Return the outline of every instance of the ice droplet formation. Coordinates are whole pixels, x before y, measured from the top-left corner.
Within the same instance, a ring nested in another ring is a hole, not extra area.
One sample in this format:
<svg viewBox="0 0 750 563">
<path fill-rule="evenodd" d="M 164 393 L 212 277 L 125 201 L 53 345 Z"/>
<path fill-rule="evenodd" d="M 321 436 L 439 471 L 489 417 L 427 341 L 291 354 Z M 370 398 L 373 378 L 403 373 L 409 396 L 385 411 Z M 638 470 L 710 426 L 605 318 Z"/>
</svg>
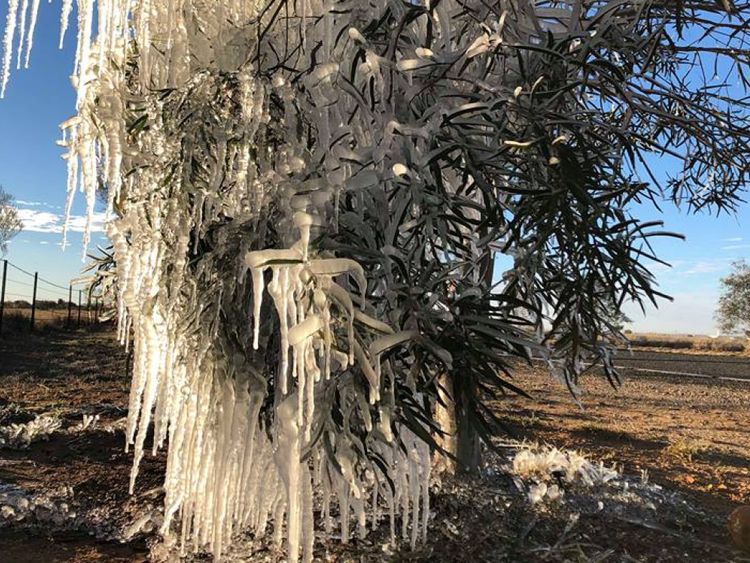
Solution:
<svg viewBox="0 0 750 563">
<path fill-rule="evenodd" d="M 134 350 L 133 373 L 126 438 L 135 455 L 130 486 L 134 489 L 142 456 L 168 444 L 163 535 L 186 551 L 210 550 L 217 559 L 236 532 L 270 533 L 279 545 L 285 538 L 289 561 L 312 560 L 316 528 L 332 534 L 336 517 L 342 541 L 347 542 L 354 528 L 361 536 L 383 519 L 389 521 L 393 542 L 398 535 L 415 545 L 426 532 L 429 510 L 430 453 L 428 445 L 395 419 L 395 374 L 381 366 L 380 355 L 418 335 L 413 331 L 397 332 L 367 313 L 365 272 L 357 262 L 317 251 L 311 243 L 315 232 L 335 224 L 339 194 L 353 171 L 347 163 L 327 176 L 316 177 L 295 116 L 295 87 L 283 76 L 261 77 L 251 62 L 259 27 L 265 23 L 264 3 L 235 0 L 78 0 L 77 45 L 73 82 L 77 92 L 77 115 L 61 125 L 68 168 L 68 216 L 76 188 L 84 192 L 89 219 L 93 214 L 98 190 L 104 187 L 116 269 L 120 339 Z M 337 16 L 317 0 L 304 0 L 291 7 L 304 54 L 312 43 L 312 15 L 323 15 L 314 32 L 328 58 L 304 78 L 305 86 L 325 103 L 319 103 L 321 146 L 326 146 L 343 122 L 343 114 L 326 106 L 325 93 L 340 70 L 331 50 Z M 5 35 L 1 90 L 5 91 L 18 35 L 17 63 L 25 40 L 28 61 L 39 1 L 24 1 L 10 0 Z M 60 43 L 64 39 L 72 11 L 72 0 L 62 1 Z M 383 86 L 376 55 L 369 53 L 370 74 Z M 347 417 L 334 422 L 333 407 Z M 146 443 L 153 427 L 153 444 Z M 83 239 L 88 244 L 90 223 Z"/>
</svg>

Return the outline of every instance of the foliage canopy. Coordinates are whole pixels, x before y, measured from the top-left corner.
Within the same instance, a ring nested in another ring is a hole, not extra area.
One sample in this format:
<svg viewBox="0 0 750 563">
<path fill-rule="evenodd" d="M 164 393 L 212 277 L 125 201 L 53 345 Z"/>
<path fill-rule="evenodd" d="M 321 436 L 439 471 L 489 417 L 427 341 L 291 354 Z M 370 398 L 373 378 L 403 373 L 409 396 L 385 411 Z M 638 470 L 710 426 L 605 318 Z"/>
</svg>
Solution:
<svg viewBox="0 0 750 563">
<path fill-rule="evenodd" d="M 22 229 L 23 225 L 18 215 L 18 211 L 14 204 L 14 200 L 12 196 L 5 191 L 0 185 L 0 254 L 6 254 L 8 242 Z"/>
<path fill-rule="evenodd" d="M 717 314 L 721 330 L 727 332 L 744 331 L 750 337 L 750 266 L 745 260 L 735 262 L 732 266 L 733 270 L 730 274 L 721 280 L 722 289 Z"/>
</svg>

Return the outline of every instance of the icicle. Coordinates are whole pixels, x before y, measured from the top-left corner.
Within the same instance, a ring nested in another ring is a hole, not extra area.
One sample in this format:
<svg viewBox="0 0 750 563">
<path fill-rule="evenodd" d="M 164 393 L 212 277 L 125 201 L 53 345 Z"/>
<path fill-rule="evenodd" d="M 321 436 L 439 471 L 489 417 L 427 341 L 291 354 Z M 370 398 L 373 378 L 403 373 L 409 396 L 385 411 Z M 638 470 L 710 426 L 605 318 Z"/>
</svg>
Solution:
<svg viewBox="0 0 750 563">
<path fill-rule="evenodd" d="M 372 494 L 371 509 L 372 513 L 371 520 L 371 528 L 374 532 L 379 524 L 380 517 L 379 510 L 378 502 L 379 498 L 379 485 L 376 480 L 372 488 Z"/>
<path fill-rule="evenodd" d="M 13 44 L 16 27 L 17 14 L 18 10 L 18 0 L 9 0 L 3 44 L 4 49 L 3 54 L 3 59 L 2 76 L 0 88 L 0 98 L 4 98 L 10 75 L 10 70 L 13 51 Z"/>
<path fill-rule="evenodd" d="M 421 482 L 419 478 L 419 471 L 417 463 L 412 457 L 415 455 L 414 446 L 409 454 L 409 466 L 410 472 L 409 485 L 411 497 L 410 502 L 412 511 L 411 522 L 411 534 L 410 543 L 412 550 L 416 547 L 417 540 L 419 536 L 419 528 L 420 522 L 419 513 L 421 497 Z"/>
<path fill-rule="evenodd" d="M 390 411 L 389 408 L 381 406 L 379 413 L 380 422 L 379 424 L 379 428 L 384 435 L 388 443 L 393 442 L 393 435 L 391 425 Z"/>
<path fill-rule="evenodd" d="M 67 231 L 72 208 L 76 185 L 78 180 L 78 158 L 74 155 L 68 152 L 67 159 L 68 170 L 67 181 L 67 192 L 63 223 L 62 242 L 62 248 L 65 249 L 67 245 Z"/>
<path fill-rule="evenodd" d="M 151 75 L 151 52 L 152 48 L 150 23 L 151 13 L 151 0 L 140 0 L 139 12 L 140 20 L 137 27 L 140 33 L 138 39 L 138 45 L 141 58 L 141 66 L 139 75 L 142 87 L 148 87 Z"/>
<path fill-rule="evenodd" d="M 313 217 L 306 213 L 299 212 L 294 215 L 294 221 L 295 225 L 300 231 L 301 236 L 300 241 L 303 250 L 302 253 L 302 258 L 305 263 L 308 259 L 308 250 L 310 238 L 310 231 L 313 221 Z"/>
<path fill-rule="evenodd" d="M 288 339 L 289 346 L 295 347 L 323 328 L 323 322 L 320 316 L 314 315 L 307 318 L 306 320 L 291 328 L 289 332 Z"/>
<path fill-rule="evenodd" d="M 294 365 L 296 370 L 297 390 L 297 424 L 299 428 L 302 428 L 304 421 L 304 404 L 307 375 L 305 363 L 304 353 L 307 343 L 306 343 L 293 347 L 294 353 Z"/>
<path fill-rule="evenodd" d="M 59 48 L 62 49 L 64 45 L 64 40 L 65 36 L 69 23 L 70 15 L 72 11 L 73 4 L 73 0 L 63 0 L 62 3 L 61 15 L 60 24 L 60 29 Z"/>
<path fill-rule="evenodd" d="M 301 525 L 300 486 L 301 474 L 299 429 L 296 418 L 296 398 L 292 395 L 277 406 L 277 415 L 279 422 L 279 465 L 285 475 L 287 494 L 287 534 L 288 558 L 291 563 L 298 561 L 301 535 Z"/>
<path fill-rule="evenodd" d="M 315 385 L 319 378 L 319 371 L 315 363 L 314 352 L 312 345 L 308 345 L 308 359 L 306 368 L 308 372 L 306 379 L 306 406 L 305 417 L 306 419 L 304 439 L 306 443 L 310 443 L 311 437 L 312 423 L 315 410 Z M 304 390 L 300 388 L 299 392 L 301 396 Z M 318 375 L 316 378 L 316 372 Z"/>
<path fill-rule="evenodd" d="M 80 51 L 76 67 L 78 75 L 78 87 L 77 107 L 80 108 L 82 102 L 86 95 L 88 88 L 88 76 L 90 64 L 91 44 L 91 39 L 93 24 L 93 14 L 94 0 L 79 0 L 79 39 Z"/>
<path fill-rule="evenodd" d="M 421 491 L 422 509 L 422 541 L 426 543 L 430 514 L 430 489 L 429 491 L 432 464 L 429 446 L 425 442 L 419 441 L 417 446 L 420 452 Z"/>
<path fill-rule="evenodd" d="M 315 540 L 314 505 L 312 479 L 309 469 L 304 463 L 302 466 L 302 487 L 301 491 L 302 497 L 302 534 L 304 543 L 302 551 L 303 555 L 303 562 L 308 563 L 313 561 L 314 546 Z"/>
<path fill-rule="evenodd" d="M 17 50 L 17 59 L 16 68 L 20 70 L 23 53 L 26 30 L 26 23 L 28 8 L 28 0 L 22 0 L 22 2 L 19 14 L 19 21 L 18 25 L 19 31 L 19 36 Z"/>
<path fill-rule="evenodd" d="M 258 268 L 252 268 L 251 271 L 253 287 L 253 319 L 254 323 L 253 336 L 253 349 L 257 350 L 259 345 L 260 320 L 260 316 L 262 305 L 262 298 L 264 287 L 264 279 L 262 269 Z"/>
<path fill-rule="evenodd" d="M 97 161 L 95 154 L 90 154 L 84 164 L 85 195 L 86 197 L 86 220 L 83 237 L 82 248 L 82 261 L 86 259 L 91 236 L 92 221 L 94 216 L 96 197 L 96 191 L 98 186 L 96 169 Z"/>
<path fill-rule="evenodd" d="M 350 490 L 346 482 L 342 480 L 340 484 L 339 483 L 338 493 L 340 516 L 341 540 L 343 544 L 348 544 L 349 540 L 350 503 Z"/>
<path fill-rule="evenodd" d="M 390 545 L 394 548 L 396 545 L 396 535 L 395 531 L 396 527 L 395 520 L 396 503 L 394 495 L 391 491 L 388 491 L 388 497 L 387 504 L 389 511 L 389 531 Z"/>
</svg>

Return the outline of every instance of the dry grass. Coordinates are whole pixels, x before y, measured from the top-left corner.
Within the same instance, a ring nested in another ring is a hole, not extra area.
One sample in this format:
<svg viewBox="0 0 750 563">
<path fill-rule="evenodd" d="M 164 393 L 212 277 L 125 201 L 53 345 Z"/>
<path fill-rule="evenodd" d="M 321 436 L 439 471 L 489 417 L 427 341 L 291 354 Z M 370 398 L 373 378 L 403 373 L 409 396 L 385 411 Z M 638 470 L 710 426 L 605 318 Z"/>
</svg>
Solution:
<svg viewBox="0 0 750 563">
<path fill-rule="evenodd" d="M 698 441 L 690 438 L 678 438 L 678 439 L 671 441 L 664 451 L 667 456 L 691 463 L 693 462 L 693 458 L 704 451 L 705 447 Z"/>
<path fill-rule="evenodd" d="M 750 352 L 747 338 L 722 336 L 714 338 L 706 336 L 658 334 L 654 333 L 628 334 L 631 345 L 635 348 L 648 348 L 670 350 L 676 350 L 682 352 L 733 354 Z"/>
<path fill-rule="evenodd" d="M 27 333 L 30 329 L 31 308 L 5 308 L 3 318 L 3 333 L 8 334 Z M 68 327 L 68 312 L 66 307 L 62 309 L 37 309 L 35 312 L 35 321 L 34 326 L 35 330 L 39 330 L 60 329 Z M 94 314 L 84 310 L 81 314 L 81 325 L 87 325 L 95 322 Z M 73 309 L 71 316 L 71 325 L 74 329 L 78 324 L 78 319 L 77 310 Z"/>
</svg>

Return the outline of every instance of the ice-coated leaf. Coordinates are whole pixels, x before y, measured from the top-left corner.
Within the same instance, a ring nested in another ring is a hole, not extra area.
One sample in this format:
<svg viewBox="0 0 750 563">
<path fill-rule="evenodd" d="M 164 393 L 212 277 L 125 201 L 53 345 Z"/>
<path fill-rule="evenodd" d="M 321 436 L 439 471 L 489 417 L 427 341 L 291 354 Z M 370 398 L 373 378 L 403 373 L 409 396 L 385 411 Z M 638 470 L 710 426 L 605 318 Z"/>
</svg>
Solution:
<svg viewBox="0 0 750 563">
<path fill-rule="evenodd" d="M 296 325 L 289 330 L 288 342 L 290 346 L 296 346 L 323 328 L 324 324 L 320 316 L 317 315 L 306 318 L 303 322 Z"/>
<path fill-rule="evenodd" d="M 334 277 L 347 273 L 351 273 L 363 291 L 366 287 L 366 280 L 362 266 L 353 260 L 342 258 L 333 258 L 329 259 L 320 259 L 312 260 L 309 265 L 310 272 L 316 275 L 322 275 Z"/>
<path fill-rule="evenodd" d="M 247 253 L 245 257 L 245 264 L 250 268 L 259 268 L 266 267 L 273 264 L 280 265 L 285 265 L 302 262 L 302 256 L 300 252 L 294 249 L 269 249 L 267 250 L 255 251 Z"/>
<path fill-rule="evenodd" d="M 372 342 L 369 347 L 370 356 L 376 356 L 389 349 L 414 339 L 419 335 L 419 331 L 402 331 L 395 333 L 380 337 Z"/>
<path fill-rule="evenodd" d="M 366 314 L 359 310 L 354 310 L 354 319 L 358 322 L 371 328 L 379 332 L 389 334 L 393 334 L 393 329 L 389 325 L 370 316 Z"/>
</svg>

